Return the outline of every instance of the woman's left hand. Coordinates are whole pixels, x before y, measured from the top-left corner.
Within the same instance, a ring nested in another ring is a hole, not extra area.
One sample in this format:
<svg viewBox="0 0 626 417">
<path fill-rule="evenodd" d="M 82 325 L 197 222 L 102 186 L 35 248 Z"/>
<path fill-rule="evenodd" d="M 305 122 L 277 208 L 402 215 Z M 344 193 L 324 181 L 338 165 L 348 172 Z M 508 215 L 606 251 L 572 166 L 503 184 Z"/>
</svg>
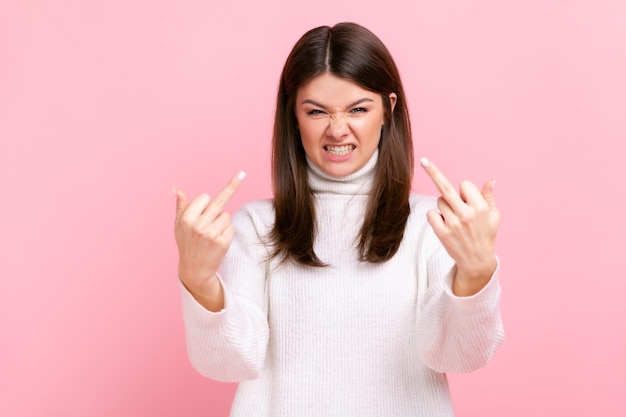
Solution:
<svg viewBox="0 0 626 417">
<path fill-rule="evenodd" d="M 426 158 L 422 158 L 420 162 L 437 187 L 441 194 L 437 202 L 438 210 L 430 210 L 427 214 L 427 220 L 449 254 L 456 261 L 456 272 L 453 285 L 453 291 L 456 295 L 465 296 L 474 294 L 484 287 L 495 271 L 497 264 L 495 252 L 495 241 L 500 219 L 500 214 L 496 206 L 493 194 L 494 179 L 486 182 L 480 191 L 471 181 L 462 181 L 458 192 L 436 166 Z"/>
</svg>

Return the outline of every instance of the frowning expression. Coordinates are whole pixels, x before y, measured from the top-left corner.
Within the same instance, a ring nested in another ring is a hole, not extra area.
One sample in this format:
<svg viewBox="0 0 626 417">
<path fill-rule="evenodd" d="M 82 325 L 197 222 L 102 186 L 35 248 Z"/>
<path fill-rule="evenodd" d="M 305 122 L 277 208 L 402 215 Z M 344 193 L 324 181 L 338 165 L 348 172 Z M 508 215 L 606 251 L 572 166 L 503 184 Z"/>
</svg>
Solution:
<svg viewBox="0 0 626 417">
<path fill-rule="evenodd" d="M 351 81 L 333 75 L 328 72 L 316 77 L 298 89 L 296 100 L 296 117 L 303 147 L 310 161 L 327 174 L 337 177 L 342 177 L 353 173 L 364 166 L 369 160 L 378 146 L 384 121 L 384 108 L 380 94 L 370 91 Z M 396 100 L 396 95 L 391 92 L 390 97 L 392 110 Z"/>
</svg>

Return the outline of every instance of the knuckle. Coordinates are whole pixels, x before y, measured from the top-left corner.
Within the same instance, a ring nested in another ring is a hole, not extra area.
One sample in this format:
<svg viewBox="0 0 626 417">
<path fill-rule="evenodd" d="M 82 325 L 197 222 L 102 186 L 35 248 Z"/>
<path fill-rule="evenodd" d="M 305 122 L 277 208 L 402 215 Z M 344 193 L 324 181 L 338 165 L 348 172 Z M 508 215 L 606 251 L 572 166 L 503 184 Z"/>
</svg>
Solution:
<svg viewBox="0 0 626 417">
<path fill-rule="evenodd" d="M 451 230 L 449 225 L 445 225 L 448 227 L 443 227 L 439 229 L 439 233 L 438 234 L 440 239 L 448 241 L 451 234 Z"/>
<path fill-rule="evenodd" d="M 220 239 L 219 244 L 221 248 L 225 251 L 229 248 L 231 241 L 231 239 L 229 238 L 223 237 L 225 238 Z"/>
<path fill-rule="evenodd" d="M 459 228 L 466 226 L 472 222 L 472 220 L 471 218 L 467 216 L 462 216 L 464 217 L 459 217 L 459 220 L 456 225 Z"/>
<path fill-rule="evenodd" d="M 181 221 L 183 228 L 187 229 L 194 228 L 195 219 L 188 215 L 184 215 L 181 219 Z"/>
<path fill-rule="evenodd" d="M 225 224 L 231 224 L 231 220 L 232 216 L 227 212 L 222 212 L 221 217 Z"/>
<path fill-rule="evenodd" d="M 455 222 L 450 228 L 450 235 L 456 235 L 454 236 L 462 235 L 465 228 L 464 224 L 463 224 L 459 221 L 457 222 Z"/>
<path fill-rule="evenodd" d="M 210 196 L 206 193 L 201 193 L 194 199 L 190 205 L 191 207 L 192 205 L 195 207 L 201 206 L 205 206 L 210 200 Z"/>
<path fill-rule="evenodd" d="M 459 218 L 455 217 L 450 217 L 445 219 L 446 226 L 448 227 L 449 231 L 456 230 L 460 228 L 461 226 L 461 221 Z"/>
<path fill-rule="evenodd" d="M 216 241 L 218 237 L 218 235 L 217 231 L 213 228 L 209 228 L 205 233 L 206 238 L 207 238 L 211 241 Z"/>
<path fill-rule="evenodd" d="M 477 213 L 484 214 L 489 212 L 489 207 L 486 201 L 479 201 L 474 208 L 476 212 Z"/>
<path fill-rule="evenodd" d="M 470 188 L 473 188 L 473 184 L 471 181 L 467 180 L 462 180 L 460 183 L 460 189 L 466 190 Z"/>
<path fill-rule="evenodd" d="M 468 210 L 459 215 L 459 225 L 466 225 L 471 224 L 474 220 L 476 216 L 474 210 Z"/>
<path fill-rule="evenodd" d="M 189 224 L 193 219 L 192 215 L 188 212 L 186 212 L 182 214 L 181 221 L 186 224 Z"/>
<path fill-rule="evenodd" d="M 196 224 L 191 228 L 193 233 L 197 236 L 202 236 L 204 233 L 204 231 L 200 224 Z"/>
<path fill-rule="evenodd" d="M 472 214 L 464 214 L 460 216 L 459 217 L 458 226 L 466 226 L 474 221 L 475 216 Z"/>
</svg>

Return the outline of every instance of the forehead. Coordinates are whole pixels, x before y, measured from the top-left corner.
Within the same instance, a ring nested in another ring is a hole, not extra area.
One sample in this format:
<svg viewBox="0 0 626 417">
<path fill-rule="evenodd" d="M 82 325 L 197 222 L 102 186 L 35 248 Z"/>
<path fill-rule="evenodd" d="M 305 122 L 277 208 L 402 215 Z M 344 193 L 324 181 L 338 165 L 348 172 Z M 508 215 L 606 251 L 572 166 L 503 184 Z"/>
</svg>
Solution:
<svg viewBox="0 0 626 417">
<path fill-rule="evenodd" d="M 326 73 L 315 77 L 307 83 L 303 85 L 298 89 L 296 101 L 298 105 L 305 99 L 309 99 L 333 107 L 341 107 L 362 98 L 368 98 L 372 99 L 376 102 L 381 100 L 379 94 L 366 89 L 354 82 L 343 78 L 338 77 L 329 73 Z"/>
</svg>

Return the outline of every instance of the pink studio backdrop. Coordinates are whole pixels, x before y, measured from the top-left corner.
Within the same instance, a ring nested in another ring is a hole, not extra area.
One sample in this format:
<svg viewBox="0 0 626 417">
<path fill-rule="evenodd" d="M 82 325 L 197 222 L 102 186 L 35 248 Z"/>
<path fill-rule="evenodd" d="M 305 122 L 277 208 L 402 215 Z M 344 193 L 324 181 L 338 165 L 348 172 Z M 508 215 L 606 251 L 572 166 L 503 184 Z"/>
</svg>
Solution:
<svg viewBox="0 0 626 417">
<path fill-rule="evenodd" d="M 275 92 L 280 69 L 293 43 L 303 32 L 315 26 L 349 20 L 365 24 L 381 37 L 397 59 L 409 97 L 418 156 L 426 155 L 439 164 L 452 181 L 497 179 L 496 194 L 504 217 L 497 248 L 502 261 L 503 313 L 508 338 L 490 366 L 468 375 L 450 375 L 458 417 L 626 416 L 626 306 L 624 197 L 626 125 L 626 7 L 623 1 L 492 1 L 314 2 L 140 1 L 1 1 L 0 6 L 0 174 L 3 198 L 0 207 L 0 415 L 10 417 L 227 416 L 235 386 L 211 381 L 195 374 L 186 357 L 176 273 L 177 257 L 173 238 L 174 184 L 192 195 L 205 191 L 214 194 L 235 173 L 244 168 L 249 175 L 230 207 L 270 195 L 269 145 Z M 415 191 L 434 193 L 423 172 L 416 170 Z"/>
</svg>

